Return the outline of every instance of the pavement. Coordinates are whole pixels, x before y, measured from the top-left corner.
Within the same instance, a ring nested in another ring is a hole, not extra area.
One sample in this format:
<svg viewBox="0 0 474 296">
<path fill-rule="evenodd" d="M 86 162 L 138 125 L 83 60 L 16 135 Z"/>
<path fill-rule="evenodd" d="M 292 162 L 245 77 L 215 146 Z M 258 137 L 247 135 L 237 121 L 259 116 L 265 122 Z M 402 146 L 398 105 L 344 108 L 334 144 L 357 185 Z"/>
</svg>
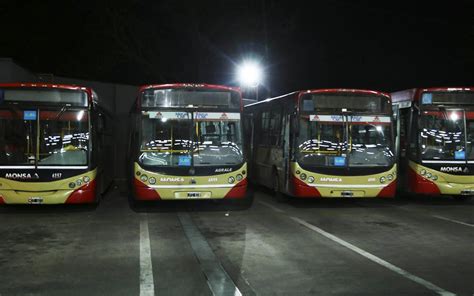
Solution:
<svg viewBox="0 0 474 296">
<path fill-rule="evenodd" d="M 402 197 L 395 199 L 276 200 L 268 190 L 256 187 L 254 202 L 250 208 L 244 208 L 237 204 L 219 201 L 164 202 L 143 204 L 131 207 L 126 193 L 116 189 L 109 192 L 99 206 L 0 206 L 0 295 L 271 295 L 474 295 L 474 201 L 463 202 L 442 198 Z"/>
</svg>

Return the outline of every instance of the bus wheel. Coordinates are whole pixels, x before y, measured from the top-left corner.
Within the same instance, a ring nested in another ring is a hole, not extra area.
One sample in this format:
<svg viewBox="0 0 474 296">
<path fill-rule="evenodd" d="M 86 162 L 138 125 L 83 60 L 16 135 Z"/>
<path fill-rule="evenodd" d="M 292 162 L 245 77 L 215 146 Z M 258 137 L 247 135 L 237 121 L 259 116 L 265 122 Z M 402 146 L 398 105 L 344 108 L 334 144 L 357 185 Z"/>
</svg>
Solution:
<svg viewBox="0 0 474 296">
<path fill-rule="evenodd" d="M 287 196 L 281 192 L 280 180 L 276 169 L 272 175 L 273 181 L 273 192 L 275 199 L 279 202 L 287 202 L 288 200 Z"/>
</svg>

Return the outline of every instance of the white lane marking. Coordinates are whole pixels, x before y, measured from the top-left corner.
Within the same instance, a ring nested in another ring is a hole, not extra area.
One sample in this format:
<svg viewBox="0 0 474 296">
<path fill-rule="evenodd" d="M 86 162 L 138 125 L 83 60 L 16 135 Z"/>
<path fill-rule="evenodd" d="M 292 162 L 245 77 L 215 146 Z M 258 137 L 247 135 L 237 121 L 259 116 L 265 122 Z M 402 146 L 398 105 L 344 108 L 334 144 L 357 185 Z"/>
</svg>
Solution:
<svg viewBox="0 0 474 296">
<path fill-rule="evenodd" d="M 152 264 L 151 257 L 151 249 L 149 235 L 148 225 L 148 221 L 146 217 L 140 221 L 140 296 L 154 296 L 154 284 Z"/>
<path fill-rule="evenodd" d="M 474 224 L 472 224 L 445 217 L 437 215 L 433 215 L 426 211 L 417 209 L 413 209 L 400 206 L 391 206 L 405 211 L 419 213 L 421 213 L 429 217 L 435 218 L 454 223 L 470 227 L 474 227 Z"/>
<path fill-rule="evenodd" d="M 432 215 L 432 217 L 433 217 L 443 220 L 458 224 L 459 224 L 470 227 L 474 227 L 474 224 L 467 223 L 460 221 L 448 218 L 441 216 L 436 215 Z"/>
<path fill-rule="evenodd" d="M 327 232 L 322 229 L 296 217 L 288 216 L 289 218 L 298 223 L 341 245 L 378 264 L 396 273 L 401 275 L 406 278 L 419 284 L 443 296 L 452 296 L 457 295 L 451 292 L 445 290 L 428 281 L 425 280 L 402 269 L 390 263 L 347 242 Z M 286 212 L 265 202 L 258 201 L 263 205 L 267 206 L 277 212 L 282 213 L 286 213 Z"/>
<path fill-rule="evenodd" d="M 178 218 L 181 224 L 185 234 L 195 254 L 199 261 L 201 269 L 206 276 L 208 285 L 213 295 L 226 296 L 242 296 L 242 294 L 229 275 L 225 270 L 209 244 L 192 220 L 192 219 L 188 213 L 178 212 Z"/>
<path fill-rule="evenodd" d="M 261 201 L 257 201 L 260 203 L 270 208 L 276 212 L 281 213 L 285 213 L 285 211 L 278 208 L 268 203 Z"/>
<path fill-rule="evenodd" d="M 349 243 L 307 222 L 296 217 L 290 217 L 289 218 L 302 225 L 339 244 L 347 248 L 372 261 L 400 275 L 425 287 L 426 288 L 444 296 L 453 295 L 457 295 L 453 293 L 445 290 L 428 281 L 423 279 L 400 268 L 372 254 L 361 249 L 356 246 Z"/>
</svg>

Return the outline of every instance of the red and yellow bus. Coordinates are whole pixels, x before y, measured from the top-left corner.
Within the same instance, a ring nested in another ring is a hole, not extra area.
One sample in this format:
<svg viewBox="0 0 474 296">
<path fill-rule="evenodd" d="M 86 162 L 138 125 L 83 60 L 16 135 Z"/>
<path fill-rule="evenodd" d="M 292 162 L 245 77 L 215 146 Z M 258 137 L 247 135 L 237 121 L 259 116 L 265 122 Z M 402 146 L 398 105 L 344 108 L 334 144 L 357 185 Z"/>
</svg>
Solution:
<svg viewBox="0 0 474 296">
<path fill-rule="evenodd" d="M 36 83 L 13 83 L 9 84 L 0 84 L 0 203 L 11 204 L 52 204 L 75 203 L 97 203 L 101 192 L 111 180 L 113 176 L 104 174 L 104 167 L 108 166 L 104 161 L 109 158 L 102 156 L 107 153 L 112 154 L 107 148 L 103 138 L 106 114 L 99 105 L 97 96 L 92 89 L 78 86 Z"/>
<path fill-rule="evenodd" d="M 378 197 L 394 197 L 396 189 L 396 159 L 393 141 L 391 100 L 390 95 L 376 91 L 345 89 L 318 89 L 299 91 L 245 106 L 245 123 L 247 136 L 250 140 L 248 150 L 252 160 L 249 164 L 250 177 L 252 181 L 273 189 L 277 193 L 295 197 L 314 198 L 328 198 L 351 197 L 355 198 Z"/>
<path fill-rule="evenodd" d="M 392 93 L 394 113 L 398 120 L 397 136 L 400 149 L 400 171 L 402 185 L 409 193 L 439 196 L 453 196 L 460 199 L 466 199 L 474 196 L 474 88 L 468 87 L 446 88 L 417 88 Z"/>
<path fill-rule="evenodd" d="M 241 121 L 243 106 L 240 89 L 217 85 L 199 84 L 166 84 L 164 85 L 147 85 L 140 88 L 136 102 L 131 111 L 132 124 L 130 148 L 130 162 L 131 182 L 134 199 L 138 201 L 155 200 L 237 199 L 251 202 L 251 195 L 247 187 L 247 164 L 243 149 L 243 140 Z"/>
</svg>

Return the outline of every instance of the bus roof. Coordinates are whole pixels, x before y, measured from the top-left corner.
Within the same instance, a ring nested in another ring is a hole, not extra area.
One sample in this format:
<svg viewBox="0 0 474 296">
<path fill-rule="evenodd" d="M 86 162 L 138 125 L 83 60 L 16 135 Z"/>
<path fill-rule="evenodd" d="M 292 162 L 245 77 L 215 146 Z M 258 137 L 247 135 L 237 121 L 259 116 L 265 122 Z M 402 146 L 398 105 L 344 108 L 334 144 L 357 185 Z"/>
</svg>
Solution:
<svg viewBox="0 0 474 296">
<path fill-rule="evenodd" d="M 379 96 L 384 96 L 390 98 L 390 94 L 383 92 L 361 89 L 353 89 L 339 88 L 335 88 L 333 89 L 312 89 L 299 91 L 300 95 L 302 94 L 311 93 L 350 93 L 361 94 L 365 94 L 370 95 L 368 94 Z"/>
<path fill-rule="evenodd" d="M 91 105 L 94 99 L 97 95 L 92 88 L 74 85 L 64 84 L 43 83 L 31 82 L 16 82 L 14 83 L 0 83 L 0 88 L 26 88 L 33 89 L 31 88 L 42 89 L 57 89 L 77 91 L 83 91 L 87 93 L 88 101 Z"/>
<path fill-rule="evenodd" d="M 236 87 L 232 87 L 221 85 L 194 83 L 173 83 L 171 84 L 154 84 L 144 85 L 139 88 L 139 92 L 142 92 L 143 90 L 150 89 L 159 89 L 180 88 L 184 88 L 205 89 L 223 90 L 232 91 L 236 91 L 240 93 L 240 88 Z"/>
<path fill-rule="evenodd" d="M 92 94 L 93 90 L 91 88 L 87 87 L 80 86 L 74 85 L 61 84 L 43 83 L 37 83 L 31 82 L 25 83 L 21 82 L 17 82 L 15 83 L 0 83 L 0 88 L 51 88 L 56 89 L 75 90 L 79 90 L 89 92 L 87 93 Z"/>
<path fill-rule="evenodd" d="M 298 97 L 304 94 L 313 93 L 343 93 L 366 94 L 370 94 L 378 96 L 384 96 L 390 98 L 390 94 L 383 92 L 376 91 L 370 90 L 355 89 L 337 88 L 331 89 L 312 89 L 295 91 L 290 93 L 275 97 L 268 98 L 264 100 L 254 103 L 246 105 L 245 107 L 249 107 L 265 103 L 271 101 L 294 95 Z"/>
<path fill-rule="evenodd" d="M 405 101 L 412 101 L 420 99 L 420 94 L 426 92 L 449 92 L 470 91 L 474 91 L 474 87 L 432 87 L 428 88 L 415 88 L 398 91 L 391 93 L 392 97 L 392 101 L 395 103 Z"/>
</svg>

